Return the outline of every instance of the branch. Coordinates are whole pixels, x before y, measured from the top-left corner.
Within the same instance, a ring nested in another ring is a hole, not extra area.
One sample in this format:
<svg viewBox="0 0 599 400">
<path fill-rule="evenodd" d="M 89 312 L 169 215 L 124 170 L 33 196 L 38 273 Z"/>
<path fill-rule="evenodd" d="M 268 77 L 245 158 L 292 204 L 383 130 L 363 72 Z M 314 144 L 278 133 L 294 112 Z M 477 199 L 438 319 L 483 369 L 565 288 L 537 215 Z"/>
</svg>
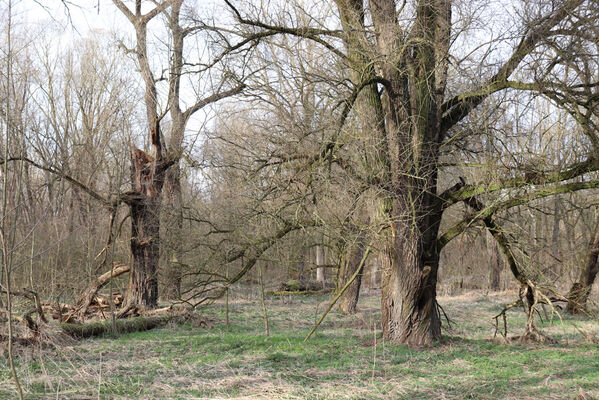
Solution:
<svg viewBox="0 0 599 400">
<path fill-rule="evenodd" d="M 220 298 L 225 294 L 229 287 L 239 280 L 254 267 L 260 256 L 281 239 L 285 237 L 289 233 L 296 230 L 303 229 L 308 226 L 317 226 L 319 223 L 313 222 L 307 224 L 296 222 L 298 223 L 287 223 L 273 235 L 264 239 L 262 245 L 258 247 L 253 255 L 246 260 L 240 271 L 233 277 L 226 280 L 226 285 L 219 290 L 215 294 L 203 298 L 193 305 L 196 307 L 201 304 L 216 300 Z M 230 263 L 244 257 L 249 249 L 256 244 L 247 244 L 242 249 L 224 259 L 224 264 Z M 195 297 L 202 294 L 196 291 L 188 299 L 183 301 L 188 303 Z"/>
<path fill-rule="evenodd" d="M 522 176 L 510 178 L 506 178 L 490 184 L 481 184 L 465 185 L 463 181 L 460 187 L 455 186 L 447 190 L 439 196 L 444 203 L 444 209 L 456 203 L 482 194 L 486 194 L 509 188 L 517 188 L 532 185 L 555 183 L 572 179 L 591 172 L 599 171 L 599 160 L 591 156 L 585 161 L 573 164 L 570 168 L 563 170 L 554 172 L 538 171 L 526 172 Z"/>
<path fill-rule="evenodd" d="M 157 15 L 173 4 L 175 2 L 183 3 L 183 0 L 167 0 L 159 4 L 153 9 L 141 17 L 143 23 L 147 23 L 148 22 Z"/>
<path fill-rule="evenodd" d="M 112 0 L 113 4 L 124 14 L 131 23 L 135 23 L 136 19 L 135 15 L 129 9 L 121 0 Z"/>
<path fill-rule="evenodd" d="M 243 24 L 261 28 L 269 32 L 276 34 L 287 34 L 308 39 L 320 44 L 341 58 L 346 59 L 346 55 L 318 36 L 322 35 L 326 35 L 338 38 L 342 36 L 342 31 L 336 30 L 332 30 L 318 29 L 310 27 L 290 27 L 271 25 L 258 21 L 254 21 L 244 18 L 235 6 L 233 6 L 229 0 L 224 0 L 225 2 L 233 12 L 238 21 Z"/>
<path fill-rule="evenodd" d="M 15 161 L 22 161 L 26 162 L 35 167 L 41 170 L 49 172 L 60 177 L 61 178 L 66 180 L 77 187 L 81 189 L 93 198 L 97 200 L 108 209 L 111 210 L 115 207 L 115 204 L 93 190 L 88 186 L 84 184 L 76 179 L 66 174 L 61 171 L 51 167 L 47 167 L 40 164 L 28 158 L 24 157 L 12 157 L 5 160 L 0 160 L 0 164 Z"/>
<path fill-rule="evenodd" d="M 534 200 L 565 193 L 588 189 L 599 188 L 599 180 L 593 180 L 593 181 L 569 183 L 557 186 L 545 187 L 524 194 L 520 196 L 516 196 L 502 202 L 498 202 L 487 207 L 474 216 L 465 219 L 461 221 L 448 230 L 438 239 L 439 247 L 441 249 L 454 238 L 462 233 L 473 224 L 488 217 L 490 217 L 499 211 L 506 210 L 513 207 L 528 203 Z"/>
<path fill-rule="evenodd" d="M 201 99 L 183 113 L 184 117 L 184 121 L 187 121 L 193 114 L 209 104 L 214 103 L 218 101 L 238 94 L 242 92 L 246 87 L 246 85 L 242 83 L 235 87 L 226 91 L 213 94 L 205 98 Z"/>
<path fill-rule="evenodd" d="M 506 258 L 511 271 L 514 276 L 520 283 L 524 287 L 528 286 L 529 281 L 522 271 L 518 268 L 518 264 L 510 243 L 504 233 L 505 231 L 495 220 L 492 215 L 483 219 L 484 224 L 496 241 Z M 481 212 L 487 208 L 481 201 L 475 198 L 471 198 L 465 201 L 465 203 L 477 212 Z"/>
<path fill-rule="evenodd" d="M 522 39 L 511 56 L 495 75 L 488 80 L 482 87 L 472 92 L 456 96 L 442 105 L 442 111 L 445 115 L 442 119 L 442 135 L 444 135 L 448 130 L 465 117 L 476 107 L 482 103 L 489 95 L 507 87 L 507 80 L 526 56 L 531 53 L 540 42 L 550 34 L 552 28 L 572 13 L 574 9 L 584 2 L 582 0 L 567 0 L 563 6 L 561 7 L 552 15 L 545 17 L 543 22 L 539 23 L 526 34 Z"/>
</svg>

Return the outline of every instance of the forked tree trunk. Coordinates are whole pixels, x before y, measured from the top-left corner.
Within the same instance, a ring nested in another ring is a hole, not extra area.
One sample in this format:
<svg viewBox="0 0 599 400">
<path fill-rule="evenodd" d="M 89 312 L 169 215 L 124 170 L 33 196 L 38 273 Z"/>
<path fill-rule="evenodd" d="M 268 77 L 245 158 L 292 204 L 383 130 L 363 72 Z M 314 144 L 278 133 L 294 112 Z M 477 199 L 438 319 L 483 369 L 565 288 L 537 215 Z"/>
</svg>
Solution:
<svg viewBox="0 0 599 400">
<path fill-rule="evenodd" d="M 349 248 L 342 267 L 337 284 L 337 294 L 346 285 L 356 272 L 360 266 L 366 249 L 365 238 L 365 232 L 361 231 L 355 243 Z M 347 314 L 356 314 L 364 268 L 362 270 L 353 281 L 341 296 L 338 301 L 339 310 Z"/>
<path fill-rule="evenodd" d="M 572 313 L 580 313 L 585 311 L 587 306 L 587 302 L 597 275 L 599 272 L 599 265 L 598 261 L 599 253 L 599 219 L 598 219 L 594 234 L 589 244 L 584 267 L 581 271 L 578 281 L 574 283 L 567 296 L 568 301 L 567 310 Z"/>
</svg>

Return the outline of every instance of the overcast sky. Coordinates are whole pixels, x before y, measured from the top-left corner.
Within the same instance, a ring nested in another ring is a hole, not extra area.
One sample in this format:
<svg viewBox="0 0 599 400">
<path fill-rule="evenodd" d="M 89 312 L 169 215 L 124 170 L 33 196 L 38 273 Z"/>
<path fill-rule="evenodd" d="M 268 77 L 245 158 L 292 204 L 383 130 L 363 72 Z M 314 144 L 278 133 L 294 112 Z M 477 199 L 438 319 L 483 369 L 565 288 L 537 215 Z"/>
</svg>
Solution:
<svg viewBox="0 0 599 400">
<path fill-rule="evenodd" d="M 91 30 L 99 29 L 108 31 L 114 30 L 120 26 L 123 26 L 124 18 L 113 5 L 111 1 L 107 0 L 13 0 L 13 2 L 17 16 L 22 16 L 21 21 L 30 24 L 44 24 L 51 20 L 57 21 L 64 27 L 66 35 L 71 35 L 75 37 L 85 36 Z"/>
</svg>

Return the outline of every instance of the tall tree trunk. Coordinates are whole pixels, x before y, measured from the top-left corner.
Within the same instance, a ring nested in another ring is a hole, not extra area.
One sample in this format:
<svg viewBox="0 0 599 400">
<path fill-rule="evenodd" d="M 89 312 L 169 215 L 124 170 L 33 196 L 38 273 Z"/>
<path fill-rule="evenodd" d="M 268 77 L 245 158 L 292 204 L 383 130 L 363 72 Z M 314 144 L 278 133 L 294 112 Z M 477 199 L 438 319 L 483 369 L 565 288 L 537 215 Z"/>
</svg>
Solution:
<svg viewBox="0 0 599 400">
<path fill-rule="evenodd" d="M 164 296 L 169 299 L 179 299 L 181 292 L 181 267 L 179 263 L 182 262 L 182 238 L 183 225 L 181 175 L 180 164 L 178 160 L 169 170 L 166 175 L 165 188 L 165 201 L 167 205 L 165 219 L 168 240 L 163 248 L 165 255 L 165 266 L 162 270 L 164 279 Z M 172 121 L 169 144 L 169 152 L 178 158 L 183 156 L 183 142 L 187 118 L 180 106 L 180 81 L 183 65 L 184 33 L 180 23 L 180 14 L 183 1 L 178 0 L 173 2 L 168 18 L 168 22 L 172 37 L 172 48 L 170 69 L 169 94 L 170 114 Z"/>
<path fill-rule="evenodd" d="M 361 231 L 358 236 L 355 243 L 347 248 L 347 255 L 344 260 L 337 284 L 337 294 L 346 285 L 356 272 L 360 265 L 366 249 L 365 236 L 365 231 Z M 356 314 L 359 297 L 364 267 L 361 271 L 338 300 L 338 306 L 341 311 L 347 314 Z"/>
<path fill-rule="evenodd" d="M 439 150 L 443 137 L 441 126 L 441 106 L 445 90 L 447 73 L 447 54 L 450 38 L 451 6 L 449 1 L 417 1 L 415 23 L 410 35 L 420 39 L 412 45 L 410 54 L 405 54 L 398 60 L 397 55 L 402 53 L 399 39 L 404 36 L 396 21 L 394 1 L 371 1 L 371 6 L 378 47 L 384 58 L 381 67 L 382 74 L 389 82 L 383 104 L 386 116 L 387 147 L 388 161 L 391 178 L 391 204 L 390 217 L 392 234 L 390 241 L 390 267 L 384 276 L 382 298 L 382 324 L 384 337 L 389 340 L 418 346 L 430 344 L 441 337 L 441 324 L 436 297 L 436 288 L 439 263 L 438 231 L 443 211 L 436 200 Z"/>
<path fill-rule="evenodd" d="M 584 267 L 581 271 L 578 281 L 574 283 L 567 296 L 568 300 L 567 310 L 572 313 L 580 313 L 585 311 L 588 299 L 592 289 L 593 284 L 599 271 L 599 265 L 598 261 L 599 253 L 599 219 L 598 219 L 594 234 L 589 244 Z"/>
<path fill-rule="evenodd" d="M 163 270 L 164 282 L 164 294 L 166 299 L 179 299 L 181 294 L 182 273 L 180 263 L 183 257 L 182 246 L 183 234 L 182 236 L 183 227 L 182 194 L 180 176 L 180 167 L 178 162 L 170 168 L 166 176 L 164 192 L 167 205 L 165 219 L 167 240 L 165 242 L 166 266 Z"/>
</svg>

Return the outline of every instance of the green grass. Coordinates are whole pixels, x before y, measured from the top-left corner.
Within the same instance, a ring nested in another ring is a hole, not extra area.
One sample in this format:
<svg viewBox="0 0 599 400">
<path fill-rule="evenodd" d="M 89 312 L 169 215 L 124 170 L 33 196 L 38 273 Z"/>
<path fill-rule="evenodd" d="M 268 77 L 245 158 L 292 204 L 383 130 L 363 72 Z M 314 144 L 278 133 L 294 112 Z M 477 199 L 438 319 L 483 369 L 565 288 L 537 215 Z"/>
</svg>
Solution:
<svg viewBox="0 0 599 400">
<path fill-rule="evenodd" d="M 270 298 L 267 303 L 271 326 L 271 337 L 264 337 L 259 301 L 238 299 L 231 304 L 231 328 L 224 327 L 224 311 L 221 303 L 201 311 L 218 322 L 210 329 L 199 329 L 188 326 L 171 326 L 151 331 L 126 334 L 116 339 L 104 338 L 83 341 L 51 351 L 22 352 L 17 361 L 20 376 L 28 399 L 209 399 L 232 398 L 295 399 L 420 399 L 440 398 L 454 399 L 546 399 L 599 398 L 599 349 L 597 345 L 587 344 L 571 323 L 592 334 L 599 331 L 599 323 L 578 317 L 566 317 L 565 324 L 543 322 L 543 331 L 560 340 L 558 345 L 524 344 L 505 344 L 493 339 L 493 318 L 512 298 L 506 295 L 496 296 L 471 295 L 441 299 L 441 303 L 454 322 L 454 329 L 445 331 L 445 339 L 434 348 L 416 349 L 384 342 L 380 332 L 379 299 L 374 295 L 361 298 L 359 315 L 349 317 L 333 311 L 308 343 L 302 340 L 327 304 L 328 296 L 285 299 Z M 5 359 L 0 359 L 0 398 L 14 399 L 14 391 Z M 510 334 L 521 333 L 525 318 L 519 310 L 508 314 Z"/>
</svg>

